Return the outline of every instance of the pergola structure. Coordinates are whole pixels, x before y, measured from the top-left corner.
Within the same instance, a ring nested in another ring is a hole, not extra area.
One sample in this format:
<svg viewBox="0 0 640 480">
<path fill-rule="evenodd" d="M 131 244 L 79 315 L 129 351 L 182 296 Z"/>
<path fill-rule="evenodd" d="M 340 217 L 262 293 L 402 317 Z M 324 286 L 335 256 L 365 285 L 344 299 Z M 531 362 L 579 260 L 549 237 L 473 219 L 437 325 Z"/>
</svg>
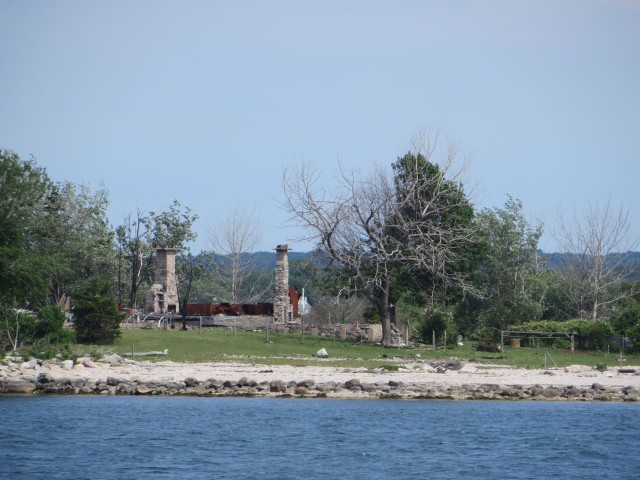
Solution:
<svg viewBox="0 0 640 480">
<path fill-rule="evenodd" d="M 571 343 L 571 350 L 574 351 L 575 347 L 575 337 L 576 333 L 572 332 L 535 332 L 525 331 L 503 330 L 501 332 L 501 351 L 504 351 L 504 339 L 529 338 L 549 339 L 560 338 L 568 338 Z"/>
</svg>

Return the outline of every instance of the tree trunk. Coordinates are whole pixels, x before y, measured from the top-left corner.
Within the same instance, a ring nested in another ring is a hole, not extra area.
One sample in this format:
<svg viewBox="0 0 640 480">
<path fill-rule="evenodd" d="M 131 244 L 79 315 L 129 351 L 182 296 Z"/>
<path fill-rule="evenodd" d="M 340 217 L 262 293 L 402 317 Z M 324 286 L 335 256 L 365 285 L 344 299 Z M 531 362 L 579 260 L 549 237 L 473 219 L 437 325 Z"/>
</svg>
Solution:
<svg viewBox="0 0 640 480">
<path fill-rule="evenodd" d="M 376 293 L 377 295 L 374 301 L 380 317 L 382 326 L 382 344 L 384 347 L 388 347 L 392 346 L 391 326 L 389 300 L 389 284 L 388 280 L 383 280 L 382 284 Z"/>
</svg>

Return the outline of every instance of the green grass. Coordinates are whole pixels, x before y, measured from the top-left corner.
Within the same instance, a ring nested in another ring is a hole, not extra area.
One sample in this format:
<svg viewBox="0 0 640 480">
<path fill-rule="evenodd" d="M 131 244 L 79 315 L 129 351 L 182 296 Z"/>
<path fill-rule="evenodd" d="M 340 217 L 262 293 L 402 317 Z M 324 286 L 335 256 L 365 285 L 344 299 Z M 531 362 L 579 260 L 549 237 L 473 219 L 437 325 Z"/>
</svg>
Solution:
<svg viewBox="0 0 640 480">
<path fill-rule="evenodd" d="M 236 362 L 272 365 L 284 364 L 297 366 L 314 365 L 329 365 L 341 367 L 393 368 L 408 358 L 414 358 L 418 353 L 423 360 L 455 357 L 474 362 L 536 369 L 545 368 L 545 351 L 547 351 L 547 368 L 555 367 L 553 361 L 560 367 L 575 364 L 594 366 L 603 363 L 613 367 L 620 364 L 617 353 L 576 351 L 572 354 L 570 350 L 547 348 L 507 348 L 504 353 L 475 352 L 470 345 L 446 350 L 439 349 L 434 352 L 429 347 L 404 349 L 386 348 L 365 343 L 361 344 L 305 335 L 303 342 L 299 334 L 269 333 L 270 343 L 265 342 L 264 332 L 242 331 L 238 330 L 236 334 L 226 329 L 209 328 L 201 330 L 123 330 L 122 335 L 115 345 L 103 347 L 101 351 L 121 354 L 125 353 L 169 350 L 167 355 L 140 358 L 145 360 L 156 361 L 169 360 L 179 362 Z M 622 365 L 640 365 L 640 355 L 626 355 Z M 329 359 L 317 359 L 315 353 L 324 347 L 330 355 Z M 95 347 L 79 345 L 79 349 L 90 353 Z"/>
<path fill-rule="evenodd" d="M 467 357 L 481 363 L 486 363 L 524 368 L 539 369 L 545 367 L 545 351 L 547 368 L 555 368 L 554 362 L 560 367 L 576 364 L 592 366 L 603 363 L 609 366 L 640 365 L 640 356 L 625 354 L 620 362 L 619 353 L 611 353 L 596 351 L 589 351 L 577 350 L 573 352 L 569 349 L 542 348 L 538 349 L 525 347 L 514 349 L 506 347 L 504 354 L 498 353 L 475 352 Z"/>
<path fill-rule="evenodd" d="M 270 343 L 265 342 L 264 332 L 242 331 L 238 330 L 236 334 L 226 329 L 214 329 L 206 328 L 201 333 L 197 330 L 123 330 L 121 337 L 111 349 L 115 353 L 155 351 L 169 349 L 168 355 L 155 357 L 143 357 L 149 360 L 169 360 L 179 362 L 204 362 L 233 361 L 274 365 L 283 364 L 303 366 L 308 365 L 361 366 L 369 368 L 373 365 L 382 366 L 393 362 L 391 352 L 386 349 L 365 343 L 361 345 L 329 338 L 305 336 L 302 342 L 299 334 L 269 333 Z M 314 354 L 323 347 L 329 352 L 330 359 L 317 359 Z M 407 352 L 403 350 L 398 353 L 405 355 Z"/>
</svg>

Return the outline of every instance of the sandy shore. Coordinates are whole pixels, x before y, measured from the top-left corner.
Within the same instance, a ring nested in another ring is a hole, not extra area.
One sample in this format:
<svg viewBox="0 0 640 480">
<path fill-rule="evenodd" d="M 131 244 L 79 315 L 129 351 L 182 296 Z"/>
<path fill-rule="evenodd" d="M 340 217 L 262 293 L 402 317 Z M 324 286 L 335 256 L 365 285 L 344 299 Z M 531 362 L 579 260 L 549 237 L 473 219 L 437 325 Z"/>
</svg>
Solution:
<svg viewBox="0 0 640 480">
<path fill-rule="evenodd" d="M 620 400 L 637 402 L 640 398 L 640 367 L 610 368 L 603 373 L 585 365 L 545 370 L 520 369 L 471 363 L 459 363 L 442 367 L 421 361 L 407 362 L 397 371 L 374 370 L 335 367 L 330 365 L 302 367 L 240 363 L 178 363 L 166 361 L 153 362 L 123 359 L 116 356 L 108 363 L 104 361 L 94 362 L 89 359 L 80 359 L 75 365 L 71 362 L 18 363 L 6 362 L 0 366 L 0 393 L 87 393 L 175 395 L 324 396 L 362 398 L 432 398 L 483 399 L 487 398 Z"/>
<path fill-rule="evenodd" d="M 366 369 L 340 368 L 328 366 L 301 367 L 235 363 L 204 363 L 184 364 L 172 362 L 133 362 L 121 366 L 109 367 L 89 368 L 79 371 L 73 371 L 74 375 L 94 380 L 116 375 L 128 380 L 155 381 L 161 383 L 169 381 L 181 381 L 189 377 L 202 381 L 213 379 L 236 381 L 243 377 L 258 381 L 300 381 L 312 379 L 316 383 L 338 382 L 342 383 L 355 378 L 368 383 L 387 383 L 391 381 L 410 383 L 425 383 L 452 386 L 468 384 L 495 384 L 529 386 L 534 385 L 571 385 L 577 387 L 589 387 L 595 382 L 608 387 L 622 387 L 631 386 L 640 389 L 640 374 L 619 373 L 617 367 L 601 372 L 585 366 L 573 366 L 565 368 L 546 370 L 533 370 L 485 366 L 472 363 L 465 364 L 460 370 L 447 369 L 442 373 L 435 372 L 425 363 L 408 364 L 399 372 L 381 371 L 370 371 Z M 636 371 L 640 373 L 640 367 L 636 367 Z"/>
</svg>

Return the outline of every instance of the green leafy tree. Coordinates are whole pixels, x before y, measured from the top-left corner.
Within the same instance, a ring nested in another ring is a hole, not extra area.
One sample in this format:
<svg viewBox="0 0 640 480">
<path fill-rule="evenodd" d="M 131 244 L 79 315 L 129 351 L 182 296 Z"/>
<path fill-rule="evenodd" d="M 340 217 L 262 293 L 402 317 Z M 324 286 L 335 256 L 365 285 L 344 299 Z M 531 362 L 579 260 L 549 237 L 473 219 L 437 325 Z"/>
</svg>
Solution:
<svg viewBox="0 0 640 480">
<path fill-rule="evenodd" d="M 125 315 L 120 312 L 107 284 L 102 286 L 94 282 L 89 288 L 80 292 L 75 296 L 74 305 L 74 316 L 73 321 L 78 342 L 93 344 L 111 344 L 120 336 L 120 324 Z"/>
<path fill-rule="evenodd" d="M 69 182 L 55 183 L 50 180 L 45 170 L 37 165 L 34 160 L 23 161 L 13 152 L 0 150 L 0 300 L 7 306 L 35 309 L 50 302 L 61 303 L 74 291 L 87 286 L 87 282 L 98 277 L 113 282 L 114 263 L 113 238 L 106 219 L 106 208 L 108 204 L 108 193 L 103 187 L 93 194 L 88 186 L 77 186 Z"/>
<path fill-rule="evenodd" d="M 195 239 L 197 235 L 192 231 L 193 223 L 199 218 L 187 207 L 183 209 L 178 201 L 174 200 L 168 211 L 158 213 L 152 212 L 145 214 L 138 210 L 135 218 L 130 215 L 126 217 L 123 223 L 116 228 L 116 239 L 118 247 L 118 300 L 124 304 L 124 292 L 128 289 L 128 304 L 130 308 L 137 308 L 138 293 L 146 277 L 150 279 L 156 247 L 169 247 L 181 249 L 189 242 Z"/>
<path fill-rule="evenodd" d="M 493 336 L 498 331 L 511 325 L 540 319 L 544 310 L 544 300 L 546 288 L 543 265 L 538 250 L 538 243 L 543 231 L 541 223 L 531 225 L 523 215 L 521 201 L 509 197 L 503 208 L 486 209 L 478 215 L 478 222 L 484 242 L 484 259 L 474 278 L 480 295 L 465 299 L 461 304 L 458 314 L 467 334 L 472 333 L 483 336 Z"/>
<path fill-rule="evenodd" d="M 449 342 L 455 342 L 457 335 L 457 327 L 453 321 L 453 317 L 452 312 L 446 309 L 430 309 L 424 313 L 424 317 L 420 325 L 419 329 L 421 340 L 426 343 L 432 343 L 434 336 L 436 343 L 443 341 L 446 333 Z"/>
<path fill-rule="evenodd" d="M 0 150 L 0 304 L 14 308 L 40 305 L 46 301 L 47 291 L 46 272 L 48 259 L 35 248 L 34 239 L 40 225 L 40 221 L 45 210 L 45 198 L 51 187 L 51 182 L 44 169 L 38 166 L 34 160 L 24 161 L 15 153 L 7 150 Z"/>
<path fill-rule="evenodd" d="M 26 247 L 38 224 L 37 220 L 44 210 L 46 196 L 50 189 L 51 182 L 44 168 L 38 166 L 34 160 L 25 161 L 13 152 L 0 149 L 0 247 Z"/>
<path fill-rule="evenodd" d="M 631 350 L 635 352 L 640 352 L 640 301 L 637 300 L 637 294 L 633 297 L 626 298 L 619 302 L 611 318 L 611 326 L 616 334 L 628 338 L 631 343 Z M 637 292 L 638 286 L 636 281 L 636 285 L 627 286 Z"/>
<path fill-rule="evenodd" d="M 193 213 L 189 207 L 182 207 L 178 200 L 174 200 L 168 210 L 158 213 L 150 212 L 151 237 L 151 241 L 154 247 L 173 248 L 184 248 L 187 243 L 196 239 L 197 235 L 192 229 L 194 223 L 199 216 Z"/>
<path fill-rule="evenodd" d="M 49 262 L 47 270 L 51 292 L 52 301 L 62 305 L 73 292 L 86 288 L 92 279 L 107 283 L 113 283 L 115 279 L 116 256 L 113 241 L 114 235 L 108 224 L 106 210 L 109 203 L 107 190 L 103 187 L 93 193 L 88 185 L 76 185 L 70 182 L 61 182 L 54 185 L 47 198 L 46 212 L 41 221 L 40 233 L 36 238 L 38 250 L 45 255 Z"/>
</svg>

